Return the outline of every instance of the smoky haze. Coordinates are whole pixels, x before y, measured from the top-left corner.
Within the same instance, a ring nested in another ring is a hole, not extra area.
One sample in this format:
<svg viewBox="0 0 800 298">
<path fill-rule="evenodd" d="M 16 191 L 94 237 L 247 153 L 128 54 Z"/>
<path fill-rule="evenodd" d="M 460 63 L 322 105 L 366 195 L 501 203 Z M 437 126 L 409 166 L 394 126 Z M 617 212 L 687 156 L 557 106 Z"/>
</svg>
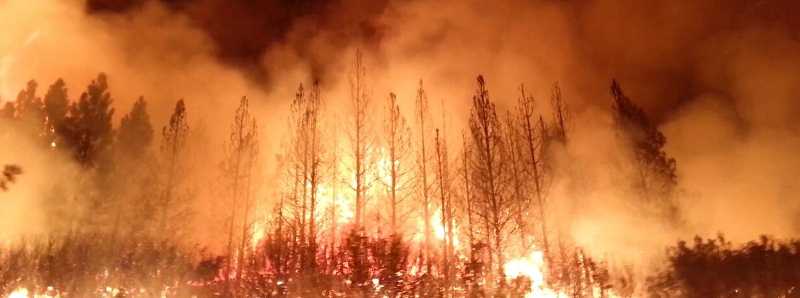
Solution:
<svg viewBox="0 0 800 298">
<path fill-rule="evenodd" d="M 477 73 L 485 75 L 493 99 L 502 110 L 514 108 L 520 83 L 535 94 L 539 110 L 548 118 L 550 87 L 559 81 L 572 114 L 572 142 L 558 153 L 567 177 L 551 185 L 555 214 L 577 241 L 599 254 L 613 253 L 639 260 L 644 249 L 655 252 L 679 238 L 722 232 L 734 240 L 749 240 L 762 233 L 791 238 L 798 235 L 797 178 L 800 166 L 797 114 L 800 110 L 800 20 L 793 14 L 799 7 L 795 1 L 502 1 L 335 1 L 331 2 L 241 1 L 43 1 L 0 0 L 0 98 L 10 101 L 29 79 L 36 79 L 42 88 L 62 77 L 68 82 L 70 98 L 75 98 L 100 71 L 108 74 L 117 117 L 129 110 L 138 95 L 146 97 L 157 133 L 163 127 L 177 99 L 185 98 L 191 126 L 204 128 L 208 142 L 198 160 L 197 171 L 211 178 L 222 155 L 221 144 L 240 96 L 252 97 L 261 135 L 264 177 L 276 176 L 274 156 L 279 153 L 288 105 L 298 84 L 319 78 L 331 111 L 347 100 L 347 73 L 356 47 L 365 52 L 372 100 L 382 103 L 390 91 L 397 92 L 402 110 L 410 117 L 415 89 L 421 78 L 430 94 L 436 122 L 444 112 L 452 144 L 460 144 L 460 131 L 465 128 Z M 677 160 L 681 224 L 668 224 L 662 219 L 641 216 L 619 184 L 628 153 L 614 140 L 608 86 L 615 77 L 635 103 L 645 110 L 667 136 L 666 152 Z M 2 216 L 0 235 L 16 235 L 48 229 L 34 198 L 37 183 L 52 178 L 50 173 L 70 168 L 69 161 L 41 162 L 35 150 L 4 148 L 0 150 L 0 161 L 18 161 L 26 170 L 16 190 L 0 196 L 15 198 L 0 202 L 4 214 L 30 214 L 40 228 L 19 232 L 11 217 Z M 198 219 L 198 241 L 215 242 L 213 224 Z M 213 218 L 213 193 L 207 192 L 196 218 Z M 259 190 L 263 198 L 271 194 L 269 181 Z"/>
</svg>

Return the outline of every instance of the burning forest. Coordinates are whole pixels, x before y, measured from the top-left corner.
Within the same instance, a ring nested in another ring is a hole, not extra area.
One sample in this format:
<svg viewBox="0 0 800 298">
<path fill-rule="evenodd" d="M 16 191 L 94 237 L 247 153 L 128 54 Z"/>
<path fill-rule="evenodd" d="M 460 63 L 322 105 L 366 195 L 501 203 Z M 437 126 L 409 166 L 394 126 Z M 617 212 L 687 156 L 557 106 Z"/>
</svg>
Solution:
<svg viewBox="0 0 800 298">
<path fill-rule="evenodd" d="M 134 0 L 0 1 L 0 297 L 800 297 L 800 204 L 796 203 L 800 137 L 796 116 L 800 111 L 800 25 L 788 11 L 799 8 L 793 2 L 691 4 L 657 0 L 650 8 L 636 0 L 607 3 L 532 1 L 486 3 L 475 1 L 215 1 Z"/>
</svg>

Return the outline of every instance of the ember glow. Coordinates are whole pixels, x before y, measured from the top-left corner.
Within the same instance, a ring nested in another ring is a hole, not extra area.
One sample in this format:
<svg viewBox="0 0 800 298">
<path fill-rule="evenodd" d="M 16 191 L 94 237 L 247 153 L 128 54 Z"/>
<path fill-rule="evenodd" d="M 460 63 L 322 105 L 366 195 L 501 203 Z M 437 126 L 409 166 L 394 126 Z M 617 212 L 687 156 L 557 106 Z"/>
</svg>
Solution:
<svg viewBox="0 0 800 298">
<path fill-rule="evenodd" d="M 800 286 L 799 206 L 793 199 L 800 191 L 800 128 L 800 79 L 799 4 L 789 1 L 678 2 L 674 1 L 405 1 L 340 1 L 0 0 L 0 219 L 0 297 L 763 297 L 793 297 Z"/>
</svg>

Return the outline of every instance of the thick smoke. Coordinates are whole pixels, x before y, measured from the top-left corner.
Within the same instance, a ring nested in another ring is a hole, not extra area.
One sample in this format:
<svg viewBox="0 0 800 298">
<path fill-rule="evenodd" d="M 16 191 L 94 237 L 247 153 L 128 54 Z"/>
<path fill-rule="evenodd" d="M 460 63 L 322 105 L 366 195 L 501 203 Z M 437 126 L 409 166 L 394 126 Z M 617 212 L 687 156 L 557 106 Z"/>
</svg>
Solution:
<svg viewBox="0 0 800 298">
<path fill-rule="evenodd" d="M 156 128 L 164 124 L 176 99 L 186 98 L 191 121 L 204 122 L 209 140 L 223 140 L 238 97 L 245 95 L 254 98 L 261 129 L 265 176 L 274 175 L 273 156 L 278 153 L 288 103 L 298 83 L 319 78 L 332 111 L 347 100 L 347 74 L 356 47 L 366 53 L 373 100 L 381 103 L 391 90 L 398 94 L 407 113 L 413 110 L 412 98 L 419 79 L 425 80 L 437 120 L 446 111 L 451 144 L 460 144 L 460 132 L 465 127 L 476 74 L 486 75 L 492 97 L 502 110 L 514 107 L 520 83 L 536 95 L 542 115 L 549 117 L 548 97 L 552 84 L 558 80 L 572 112 L 571 143 L 559 153 L 569 178 L 551 186 L 557 217 L 578 242 L 598 252 L 640 257 L 643 250 L 657 252 L 680 237 L 721 232 L 738 240 L 748 240 L 761 233 L 790 237 L 797 235 L 797 204 L 791 203 L 796 192 L 798 133 L 794 117 L 799 112 L 800 80 L 800 48 L 794 2 L 713 1 L 692 3 L 665 1 L 566 2 L 560 1 L 392 1 L 364 6 L 365 1 L 311 2 L 308 7 L 225 5 L 230 1 L 143 1 L 134 5 L 105 6 L 94 0 L 88 8 L 80 2 L 8 0 L 0 3 L 0 25 L 5 33 L 0 41 L 0 93 L 7 101 L 32 77 L 43 86 L 62 76 L 67 82 L 73 99 L 98 72 L 108 72 L 118 114 L 126 112 L 139 94 L 148 99 Z M 608 87 L 612 77 L 618 79 L 626 93 L 658 123 L 667 137 L 667 153 L 676 158 L 679 172 L 681 225 L 668 225 L 661 219 L 640 216 L 632 199 L 622 191 L 618 172 L 628 157 L 613 132 Z M 212 176 L 221 146 L 212 141 L 202 170 Z M 23 179 L 46 179 L 51 175 L 37 175 L 33 165 Z M 29 157 L 3 151 L 5 157 L 23 161 Z M 19 212 L 35 212 L 35 208 L 21 208 Z"/>
</svg>

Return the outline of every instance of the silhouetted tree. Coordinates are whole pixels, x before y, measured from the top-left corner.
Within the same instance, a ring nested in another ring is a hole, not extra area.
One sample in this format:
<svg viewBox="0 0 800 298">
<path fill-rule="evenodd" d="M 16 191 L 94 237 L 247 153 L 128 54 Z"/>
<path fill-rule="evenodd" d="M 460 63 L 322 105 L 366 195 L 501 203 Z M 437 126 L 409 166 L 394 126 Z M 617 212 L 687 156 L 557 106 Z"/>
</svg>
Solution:
<svg viewBox="0 0 800 298">
<path fill-rule="evenodd" d="M 352 112 L 351 144 L 352 148 L 352 169 L 354 177 L 355 205 L 355 225 L 360 228 L 363 227 L 364 219 L 364 209 L 366 201 L 366 193 L 372 184 L 368 181 L 369 173 L 372 169 L 370 162 L 370 156 L 373 146 L 370 136 L 369 119 L 369 115 L 371 99 L 367 90 L 366 79 L 366 70 L 361 52 L 357 51 L 354 59 L 352 72 L 350 75 L 350 97 Z"/>
<path fill-rule="evenodd" d="M 392 233 L 397 233 L 398 226 L 404 217 L 405 213 L 402 207 L 414 181 L 411 176 L 413 167 L 409 165 L 412 151 L 410 136 L 410 131 L 404 117 L 402 116 L 396 95 L 390 92 L 385 124 L 385 130 L 384 135 L 386 139 L 388 155 L 388 167 L 387 171 L 389 176 L 387 188 L 389 195 L 390 223 Z"/>
<path fill-rule="evenodd" d="M 452 266 L 454 250 L 453 218 L 455 213 L 452 197 L 448 151 L 445 137 L 440 135 L 440 130 L 436 128 L 434 142 L 435 147 L 436 177 L 437 187 L 439 191 L 440 207 L 440 220 L 444 231 L 442 247 L 442 270 L 444 279 L 443 283 L 445 296 L 450 296 L 452 288 Z"/>
<path fill-rule="evenodd" d="M 16 113 L 15 118 L 22 122 L 22 127 L 26 130 L 33 136 L 40 137 L 45 133 L 44 124 L 45 119 L 44 110 L 44 105 L 40 97 L 36 95 L 38 84 L 33 79 L 27 83 L 26 88 L 18 93 L 16 103 Z"/>
<path fill-rule="evenodd" d="M 714 239 L 703 239 L 697 236 L 691 244 L 682 240 L 668 250 L 668 265 L 661 273 L 650 280 L 649 291 L 654 297 L 797 297 L 797 287 L 800 283 L 800 241 L 796 240 L 781 241 L 763 235 L 758 240 L 735 246 L 721 235 Z"/>
<path fill-rule="evenodd" d="M 5 102 L 5 103 L 0 111 L 0 119 L 11 120 L 13 120 L 15 116 L 16 110 L 14 106 L 13 102 Z"/>
<path fill-rule="evenodd" d="M 62 79 L 59 79 L 49 87 L 44 99 L 44 109 L 47 120 L 46 123 L 46 131 L 48 144 L 52 147 L 57 147 L 62 142 L 60 139 L 65 132 L 65 120 L 69 107 L 69 103 L 66 85 Z"/>
<path fill-rule="evenodd" d="M 162 138 L 160 148 L 160 159 L 163 166 L 163 173 L 162 190 L 157 201 L 156 206 L 159 213 L 158 218 L 158 230 L 161 235 L 167 235 L 168 224 L 172 216 L 182 213 L 181 206 L 176 206 L 180 196 L 179 192 L 181 187 L 184 183 L 187 169 L 187 144 L 190 131 L 189 128 L 186 107 L 183 99 L 177 101 L 175 107 L 167 125 L 162 128 Z"/>
<path fill-rule="evenodd" d="M 129 160 L 138 160 L 144 157 L 152 142 L 153 138 L 153 129 L 151 124 L 149 115 L 146 108 L 146 103 L 143 97 L 140 97 L 134 104 L 130 112 L 122 118 L 118 129 L 117 138 L 115 145 Z"/>
<path fill-rule="evenodd" d="M 78 101 L 70 104 L 68 115 L 65 120 L 65 144 L 71 151 L 75 159 L 85 168 L 92 168 L 98 166 L 98 159 L 109 147 L 113 139 L 113 133 L 111 120 L 115 110 L 111 107 L 112 99 L 108 90 L 108 84 L 106 75 L 101 73 L 88 87 L 86 92 L 82 93 Z"/>
<path fill-rule="evenodd" d="M 539 117 L 538 125 L 535 117 L 534 106 L 534 98 L 521 85 L 520 90 L 520 96 L 518 100 L 517 116 L 520 123 L 524 149 L 518 152 L 527 157 L 525 165 L 531 181 L 533 189 L 533 195 L 536 205 L 537 215 L 540 225 L 540 232 L 541 244 L 545 255 L 545 259 L 550 260 L 550 245 L 548 241 L 547 200 L 546 194 L 547 186 L 546 175 L 547 173 L 544 158 L 546 151 L 547 130 L 541 117 Z"/>
<path fill-rule="evenodd" d="M 294 186 L 294 205 L 299 232 L 299 243 L 302 248 L 301 259 L 302 268 L 309 271 L 315 267 L 317 224 L 316 211 L 318 207 L 319 188 L 321 183 L 324 157 L 321 126 L 321 97 L 319 85 L 315 82 L 312 86 L 310 92 L 306 93 L 301 83 L 291 105 L 291 127 L 292 134 L 290 144 L 291 151 L 289 157 L 292 163 L 287 166 L 295 177 Z"/>
<path fill-rule="evenodd" d="M 113 145 L 115 170 L 114 174 L 115 186 L 111 195 L 116 202 L 112 208 L 114 218 L 112 235 L 116 236 L 120 227 L 123 223 L 131 228 L 131 232 L 137 232 L 145 228 L 141 224 L 147 219 L 152 218 L 152 210 L 146 210 L 152 203 L 152 197 L 156 196 L 155 189 L 155 168 L 152 159 L 151 148 L 153 137 L 153 130 L 144 100 L 141 96 L 134 104 L 130 111 L 122 119 Z"/>
<path fill-rule="evenodd" d="M 676 168 L 676 161 L 667 155 L 663 149 L 667 139 L 650 120 L 645 113 L 630 100 L 623 92 L 617 81 L 613 80 L 611 86 L 611 94 L 613 98 L 613 115 L 618 134 L 622 137 L 624 141 L 629 142 L 633 154 L 634 168 L 633 187 L 643 199 L 650 203 L 657 202 L 667 210 L 669 216 L 675 216 L 675 207 L 671 199 L 677 183 Z"/>
<path fill-rule="evenodd" d="M 465 218 L 467 223 L 467 238 L 469 241 L 468 252 L 468 256 L 471 262 L 473 259 L 473 250 L 472 246 L 477 245 L 476 224 L 476 212 L 473 192 L 471 182 L 472 174 L 471 170 L 472 152 L 472 145 L 468 141 L 467 133 L 462 131 L 462 150 L 460 174 L 461 181 L 463 188 L 461 199 L 458 203 Z"/>
<path fill-rule="evenodd" d="M 418 179 L 420 196 L 420 204 L 422 205 L 423 229 L 424 240 L 422 250 L 422 260 L 426 268 L 426 272 L 430 273 L 432 265 L 431 258 L 432 239 L 431 212 L 431 185 L 432 181 L 428 178 L 429 148 L 427 145 L 428 140 L 426 136 L 429 131 L 428 124 L 429 120 L 429 105 L 426 91 L 423 87 L 422 81 L 420 80 L 416 96 L 416 119 L 417 123 L 419 143 L 417 148 L 418 156 L 417 160 L 419 167 Z"/>
<path fill-rule="evenodd" d="M 519 131 L 518 124 L 514 115 L 509 112 L 506 118 L 506 124 L 504 128 L 505 154 L 508 160 L 508 166 L 511 194 L 513 195 L 514 207 L 514 218 L 516 234 L 519 236 L 520 243 L 523 250 L 522 253 L 524 255 L 530 247 L 529 238 L 530 232 L 528 212 L 530 204 L 527 181 L 535 175 L 528 175 L 526 165 L 524 139 Z"/>
<path fill-rule="evenodd" d="M 496 112 L 495 104 L 491 101 L 483 76 L 477 76 L 478 87 L 473 98 L 473 104 L 469 121 L 469 125 L 475 150 L 472 159 L 473 178 L 478 212 L 478 216 L 487 229 L 489 244 L 490 259 L 489 268 L 494 267 L 494 274 L 491 283 L 495 282 L 495 278 L 502 282 L 504 273 L 503 269 L 505 254 L 504 250 L 505 244 L 504 239 L 509 223 L 513 218 L 513 202 L 507 194 L 507 180 L 505 171 L 507 164 L 505 154 L 502 126 Z"/>
<path fill-rule="evenodd" d="M 225 275 L 226 293 L 236 295 L 238 283 L 241 279 L 242 266 L 236 267 L 237 287 L 232 287 L 229 281 L 232 271 L 235 240 L 239 239 L 238 252 L 239 259 L 237 264 L 241 264 L 246 253 L 245 247 L 249 240 L 251 224 L 249 216 L 253 203 L 253 171 L 257 166 L 258 148 L 257 123 L 250 111 L 248 98 L 243 96 L 236 111 L 228 141 L 225 145 L 226 158 L 223 162 L 223 169 L 230 195 L 230 208 L 227 250 L 228 259 L 224 273 Z M 235 235 L 238 228 L 241 233 L 241 238 Z"/>
</svg>

